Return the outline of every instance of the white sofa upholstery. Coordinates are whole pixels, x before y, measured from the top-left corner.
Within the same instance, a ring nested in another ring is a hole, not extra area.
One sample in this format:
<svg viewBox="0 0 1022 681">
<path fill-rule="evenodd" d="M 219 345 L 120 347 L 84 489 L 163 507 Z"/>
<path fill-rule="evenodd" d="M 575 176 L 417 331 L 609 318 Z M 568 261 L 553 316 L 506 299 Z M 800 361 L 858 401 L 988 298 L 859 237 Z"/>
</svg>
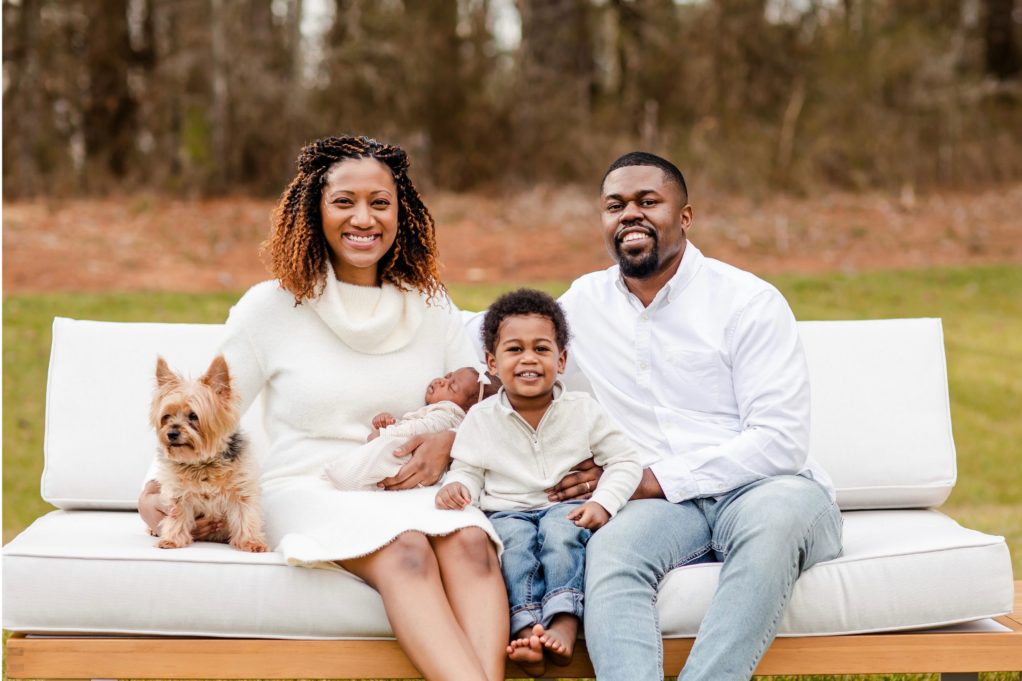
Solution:
<svg viewBox="0 0 1022 681">
<path fill-rule="evenodd" d="M 97 323 L 57 319 L 47 395 L 46 464 L 42 485 L 43 497 L 63 510 L 44 516 L 3 549 L 3 628 L 14 631 L 337 639 L 392 636 L 381 602 L 374 590 L 344 572 L 287 567 L 279 554 L 244 554 L 224 545 L 202 543 L 175 552 L 155 549 L 135 509 L 141 481 L 156 445 L 145 420 L 156 353 L 163 354 L 174 367 L 198 373 L 207 366 L 220 333 L 219 326 Z M 834 479 L 845 520 L 843 557 L 810 568 L 799 581 L 780 632 L 782 636 L 843 634 L 932 627 L 1002 615 L 1012 610 L 1014 581 L 1005 540 L 966 529 L 934 510 L 951 492 L 956 476 L 940 320 L 800 323 L 812 377 L 813 407 L 812 452 Z M 662 582 L 658 604 L 663 632 L 666 637 L 693 637 L 715 589 L 719 565 L 706 564 L 676 569 Z M 98 419 L 107 422 L 110 414 L 122 414 L 123 431 L 101 442 L 79 437 Z M 244 419 L 261 452 L 265 444 L 258 403 Z"/>
</svg>

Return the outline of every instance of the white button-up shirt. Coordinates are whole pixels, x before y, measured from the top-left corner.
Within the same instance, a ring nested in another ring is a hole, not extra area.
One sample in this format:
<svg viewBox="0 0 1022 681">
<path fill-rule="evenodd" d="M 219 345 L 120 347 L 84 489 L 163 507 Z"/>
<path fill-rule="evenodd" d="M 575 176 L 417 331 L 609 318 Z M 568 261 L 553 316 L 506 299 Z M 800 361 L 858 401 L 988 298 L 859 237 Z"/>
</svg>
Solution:
<svg viewBox="0 0 1022 681">
<path fill-rule="evenodd" d="M 676 275 L 661 289 L 647 308 L 626 288 L 617 266 L 578 278 L 560 300 L 571 327 L 568 372 L 583 370 L 600 402 L 639 450 L 641 464 L 651 469 L 670 502 L 719 495 L 768 476 L 798 474 L 819 482 L 835 498 L 831 479 L 809 455 L 810 397 L 808 370 L 791 307 L 775 287 L 749 273 L 708 258 L 689 242 Z"/>
</svg>

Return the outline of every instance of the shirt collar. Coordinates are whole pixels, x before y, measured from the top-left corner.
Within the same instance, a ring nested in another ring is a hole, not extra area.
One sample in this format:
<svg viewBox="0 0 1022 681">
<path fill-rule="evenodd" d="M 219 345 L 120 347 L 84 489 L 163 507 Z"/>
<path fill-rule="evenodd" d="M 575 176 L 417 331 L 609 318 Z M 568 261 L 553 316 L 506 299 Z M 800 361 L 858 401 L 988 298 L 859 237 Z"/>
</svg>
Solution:
<svg viewBox="0 0 1022 681">
<path fill-rule="evenodd" d="M 674 275 L 657 294 L 651 306 L 658 301 L 663 301 L 665 297 L 669 303 L 679 296 L 694 278 L 701 267 L 704 256 L 691 241 L 687 241 L 683 255 L 677 271 Z M 615 285 L 618 290 L 627 296 L 632 296 L 618 268 Z"/>
</svg>

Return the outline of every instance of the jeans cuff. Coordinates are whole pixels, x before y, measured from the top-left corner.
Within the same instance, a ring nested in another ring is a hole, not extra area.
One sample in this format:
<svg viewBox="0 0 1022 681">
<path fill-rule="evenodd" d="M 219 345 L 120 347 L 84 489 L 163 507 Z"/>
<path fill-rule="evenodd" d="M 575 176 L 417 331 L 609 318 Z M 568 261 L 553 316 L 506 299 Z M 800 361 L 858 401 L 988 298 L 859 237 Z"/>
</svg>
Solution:
<svg viewBox="0 0 1022 681">
<path fill-rule="evenodd" d="M 542 611 L 542 625 L 547 629 L 555 615 L 562 613 L 572 614 L 581 620 L 583 613 L 583 592 L 573 589 L 565 589 L 546 597 L 543 602 Z"/>
<path fill-rule="evenodd" d="M 541 610 L 536 606 L 529 606 L 512 613 L 510 619 L 510 631 L 512 635 L 524 628 L 533 626 L 537 624 L 541 623 L 540 616 Z"/>
</svg>

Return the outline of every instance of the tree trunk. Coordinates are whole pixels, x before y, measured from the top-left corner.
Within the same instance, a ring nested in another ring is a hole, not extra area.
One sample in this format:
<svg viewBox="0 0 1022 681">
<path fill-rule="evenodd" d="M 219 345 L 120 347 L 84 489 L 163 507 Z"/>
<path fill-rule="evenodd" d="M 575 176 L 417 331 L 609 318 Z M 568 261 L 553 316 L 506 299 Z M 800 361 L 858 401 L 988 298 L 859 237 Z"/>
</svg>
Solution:
<svg viewBox="0 0 1022 681">
<path fill-rule="evenodd" d="M 128 85 L 128 66 L 133 61 L 127 19 L 127 0 L 93 0 L 85 4 L 89 19 L 85 37 L 84 63 L 88 74 L 88 86 L 82 100 L 82 111 L 86 161 L 90 165 L 107 171 L 117 178 L 122 178 L 127 174 L 134 141 L 136 104 L 133 100 Z"/>
<path fill-rule="evenodd" d="M 986 73 L 1001 80 L 1012 78 L 1018 75 L 1022 67 L 1015 43 L 1013 18 L 1014 0 L 985 0 L 987 18 L 984 35 L 986 63 Z"/>
</svg>

